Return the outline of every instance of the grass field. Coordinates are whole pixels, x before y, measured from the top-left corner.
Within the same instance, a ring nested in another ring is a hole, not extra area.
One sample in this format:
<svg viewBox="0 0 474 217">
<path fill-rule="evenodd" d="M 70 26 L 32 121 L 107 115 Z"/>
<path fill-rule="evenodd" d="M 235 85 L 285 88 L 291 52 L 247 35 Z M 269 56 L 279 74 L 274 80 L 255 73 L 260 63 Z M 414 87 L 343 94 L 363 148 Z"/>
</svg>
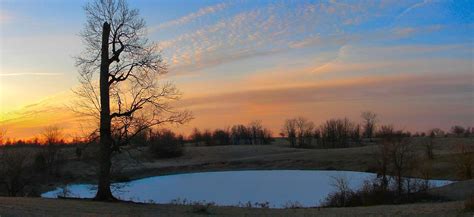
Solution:
<svg viewBox="0 0 474 217">
<path fill-rule="evenodd" d="M 164 174 L 207 171 L 261 169 L 309 169 L 365 171 L 370 171 L 374 164 L 374 156 L 377 145 L 338 149 L 304 149 L 290 148 L 285 140 L 278 139 L 271 145 L 241 145 L 198 147 L 188 145 L 185 149 L 185 154 L 179 158 L 165 159 L 152 159 L 145 148 L 132 148 L 116 157 L 115 164 L 119 165 L 120 171 L 119 179 L 128 180 Z M 255 209 L 232 207 L 212 207 L 208 209 L 210 216 L 473 216 L 463 210 L 463 201 L 474 188 L 474 180 L 456 183 L 439 189 L 432 190 L 432 193 L 457 201 L 452 202 L 378 206 L 350 208 L 298 209 Z M 89 201 L 67 200 L 56 200 L 36 198 L 5 198 L 0 198 L 0 216 L 62 216 L 71 214 L 71 216 L 185 216 L 202 215 L 202 213 L 196 213 L 193 206 L 139 204 L 129 203 L 98 203 Z M 458 155 L 457 145 L 462 144 L 474 146 L 474 138 L 436 138 L 434 150 L 435 158 L 431 161 L 425 157 L 422 144 L 415 137 L 414 143 L 420 164 L 431 164 L 430 172 L 433 179 L 439 179 L 458 180 L 455 161 Z M 67 147 L 60 150 L 65 160 L 61 163 L 60 172 L 62 176 L 52 179 L 47 183 L 40 185 L 41 192 L 61 185 L 82 182 L 95 182 L 95 170 L 88 156 L 92 156 L 95 148 L 89 148 L 84 154 L 83 159 L 76 159 L 73 147 Z M 422 177 L 421 173 L 416 172 L 412 175 Z M 139 163 L 131 159 L 130 155 L 135 159 L 140 159 Z"/>
<path fill-rule="evenodd" d="M 459 202 L 429 203 L 398 205 L 389 205 L 365 207 L 343 208 L 330 208 L 280 209 L 245 208 L 229 207 L 211 207 L 204 212 L 192 206 L 168 205 L 141 204 L 127 203 L 110 203 L 86 201 L 45 199 L 39 198 L 4 198 L 0 197 L 0 214 L 2 217 L 17 216 L 81 216 L 132 216 L 136 217 L 155 216 L 266 216 L 270 217 L 283 216 L 329 216 L 333 217 L 372 216 L 420 216 L 432 217 L 461 216 L 472 217 L 474 212 L 468 212 L 462 211 L 463 203 Z"/>
</svg>

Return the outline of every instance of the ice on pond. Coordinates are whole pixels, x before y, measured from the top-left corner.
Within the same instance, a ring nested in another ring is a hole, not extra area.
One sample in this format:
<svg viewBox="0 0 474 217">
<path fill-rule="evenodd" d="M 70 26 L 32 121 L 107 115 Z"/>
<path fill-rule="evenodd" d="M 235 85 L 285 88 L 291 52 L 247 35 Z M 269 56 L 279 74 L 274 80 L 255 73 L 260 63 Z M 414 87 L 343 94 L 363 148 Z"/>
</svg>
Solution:
<svg viewBox="0 0 474 217">
<path fill-rule="evenodd" d="M 296 202 L 304 207 L 318 206 L 326 197 L 330 193 L 335 191 L 333 185 L 335 177 L 343 177 L 347 179 L 350 187 L 355 190 L 362 186 L 365 180 L 373 179 L 376 175 L 372 173 L 345 171 L 297 170 L 256 170 L 248 171 L 205 172 L 158 176 L 131 181 L 127 183 L 117 183 L 113 185 L 114 195 L 120 199 L 140 202 L 169 203 L 174 200 L 199 201 L 213 202 L 218 205 L 236 205 L 250 203 L 259 203 L 268 202 L 271 207 L 281 208 Z M 96 189 L 94 185 L 86 184 L 72 184 L 40 195 L 47 198 L 56 198 L 61 195 L 66 195 L 72 197 L 91 198 L 95 195 Z M 445 185 L 452 182 L 441 180 L 430 180 L 430 185 L 434 187 Z"/>
</svg>

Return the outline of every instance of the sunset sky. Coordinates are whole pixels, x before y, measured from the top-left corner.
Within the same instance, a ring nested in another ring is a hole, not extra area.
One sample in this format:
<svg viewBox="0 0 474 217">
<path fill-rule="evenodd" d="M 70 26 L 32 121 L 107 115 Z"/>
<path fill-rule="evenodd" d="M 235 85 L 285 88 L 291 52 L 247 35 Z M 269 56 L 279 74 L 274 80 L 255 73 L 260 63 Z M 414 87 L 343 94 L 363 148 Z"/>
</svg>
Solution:
<svg viewBox="0 0 474 217">
<path fill-rule="evenodd" d="M 224 1 L 158 0 L 129 0 L 130 7 L 139 9 L 142 17 L 146 20 L 150 40 L 159 43 L 164 58 L 169 66 L 168 76 L 184 94 L 177 107 L 190 109 L 196 118 L 178 131 L 186 132 L 195 127 L 212 129 L 259 119 L 277 135 L 285 119 L 303 115 L 318 124 L 330 118 L 347 117 L 360 123 L 360 111 L 371 110 L 378 114 L 382 123 L 392 123 L 398 128 L 414 131 L 424 131 L 436 127 L 448 130 L 451 125 L 474 126 L 474 4 L 470 0 L 444 1 L 417 0 L 413 1 L 388 0 L 380 1 L 286 1 L 262 1 L 246 0 Z M 10 138 L 29 138 L 38 135 L 42 128 L 49 125 L 59 125 L 70 136 L 78 135 L 84 126 L 68 108 L 74 96 L 70 91 L 78 85 L 78 73 L 73 57 L 80 54 L 83 47 L 79 34 L 85 22 L 83 7 L 87 1 L 39 0 L 0 0 L 0 128 L 6 128 Z"/>
</svg>

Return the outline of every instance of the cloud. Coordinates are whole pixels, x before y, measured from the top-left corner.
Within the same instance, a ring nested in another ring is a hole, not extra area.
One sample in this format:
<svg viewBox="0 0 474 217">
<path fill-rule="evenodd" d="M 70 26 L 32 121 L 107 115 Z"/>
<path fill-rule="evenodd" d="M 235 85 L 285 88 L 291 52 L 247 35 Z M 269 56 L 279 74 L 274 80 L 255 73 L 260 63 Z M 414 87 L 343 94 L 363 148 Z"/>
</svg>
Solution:
<svg viewBox="0 0 474 217">
<path fill-rule="evenodd" d="M 330 44 L 344 44 L 349 34 L 339 31 L 344 24 L 339 20 L 364 15 L 367 9 L 358 4 L 351 6 L 334 1 L 330 2 L 274 2 L 234 13 L 230 16 L 224 17 L 212 24 L 205 26 L 201 26 L 196 30 L 177 35 L 177 36 L 159 43 L 160 49 L 164 50 L 164 55 L 169 54 L 167 61 L 182 73 L 187 73 L 198 68 L 212 67 L 218 65 L 239 60 L 267 55 L 272 55 L 277 51 L 284 51 L 288 49 L 298 49 L 318 45 L 326 46 Z"/>
<path fill-rule="evenodd" d="M 227 3 L 221 3 L 214 5 L 199 9 L 197 12 L 191 13 L 178 19 L 163 23 L 155 27 L 152 27 L 151 30 L 152 32 L 157 31 L 168 28 L 183 25 L 191 22 L 201 17 L 221 11 L 228 7 L 230 5 Z"/>
<path fill-rule="evenodd" d="M 399 19 L 405 15 L 411 12 L 411 11 L 421 7 L 425 7 L 424 6 L 431 3 L 433 1 L 431 0 L 423 0 L 423 1 L 416 3 L 407 8 L 400 13 L 396 18 L 397 19 Z"/>
<path fill-rule="evenodd" d="M 436 24 L 438 25 L 431 25 L 420 27 L 396 27 L 392 29 L 392 31 L 395 35 L 395 36 L 403 38 L 412 36 L 416 34 L 428 33 L 433 32 L 440 31 L 440 30 L 445 27 L 442 25 Z"/>
<path fill-rule="evenodd" d="M 184 98 L 179 104 L 192 110 L 197 118 L 191 125 L 202 127 L 222 127 L 230 124 L 243 123 L 256 118 L 263 120 L 265 124 L 277 133 L 284 119 L 293 116 L 303 115 L 318 122 L 331 118 L 348 116 L 358 118 L 359 112 L 368 109 L 373 109 L 386 120 L 394 117 L 389 123 L 406 126 L 418 130 L 430 127 L 448 127 L 443 122 L 450 113 L 456 112 L 457 116 L 450 119 L 450 123 L 461 121 L 464 116 L 470 114 L 470 109 L 472 105 L 474 87 L 471 74 L 448 75 L 427 73 L 419 75 L 412 75 L 406 74 L 382 76 L 362 76 L 358 78 L 340 79 L 315 83 L 309 83 L 300 85 L 243 90 L 230 92 Z M 248 85 L 256 87 L 249 83 Z"/>
</svg>

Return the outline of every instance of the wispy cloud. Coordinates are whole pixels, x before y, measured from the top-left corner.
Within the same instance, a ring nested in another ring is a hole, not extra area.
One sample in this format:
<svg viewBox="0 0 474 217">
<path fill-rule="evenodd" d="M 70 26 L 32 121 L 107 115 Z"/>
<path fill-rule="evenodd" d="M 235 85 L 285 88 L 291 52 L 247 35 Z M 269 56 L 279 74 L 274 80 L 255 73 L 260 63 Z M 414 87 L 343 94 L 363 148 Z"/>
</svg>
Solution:
<svg viewBox="0 0 474 217">
<path fill-rule="evenodd" d="M 411 12 L 411 11 L 424 6 L 431 3 L 432 2 L 434 1 L 430 0 L 424 0 L 422 1 L 421 1 L 412 5 L 401 12 L 396 18 L 397 19 L 399 19 L 407 14 Z"/>
<path fill-rule="evenodd" d="M 227 3 L 220 3 L 218 4 L 199 9 L 197 12 L 191 13 L 187 15 L 174 20 L 159 24 L 158 26 L 150 28 L 152 32 L 157 31 L 168 28 L 183 25 L 191 22 L 201 17 L 221 11 L 228 7 L 231 4 Z"/>
<path fill-rule="evenodd" d="M 339 20 L 352 18 L 357 15 L 367 14 L 367 9 L 358 4 L 351 6 L 333 1 L 329 2 L 275 2 L 238 12 L 229 17 L 223 17 L 215 23 L 206 26 L 202 26 L 196 30 L 179 35 L 171 39 L 160 42 L 158 47 L 171 54 L 168 60 L 176 69 L 189 71 L 197 68 L 210 67 L 224 63 L 265 55 L 271 55 L 278 51 L 303 48 L 320 44 L 324 46 L 337 43 L 344 44 L 344 36 L 347 34 L 340 30 L 345 25 Z"/>
</svg>

